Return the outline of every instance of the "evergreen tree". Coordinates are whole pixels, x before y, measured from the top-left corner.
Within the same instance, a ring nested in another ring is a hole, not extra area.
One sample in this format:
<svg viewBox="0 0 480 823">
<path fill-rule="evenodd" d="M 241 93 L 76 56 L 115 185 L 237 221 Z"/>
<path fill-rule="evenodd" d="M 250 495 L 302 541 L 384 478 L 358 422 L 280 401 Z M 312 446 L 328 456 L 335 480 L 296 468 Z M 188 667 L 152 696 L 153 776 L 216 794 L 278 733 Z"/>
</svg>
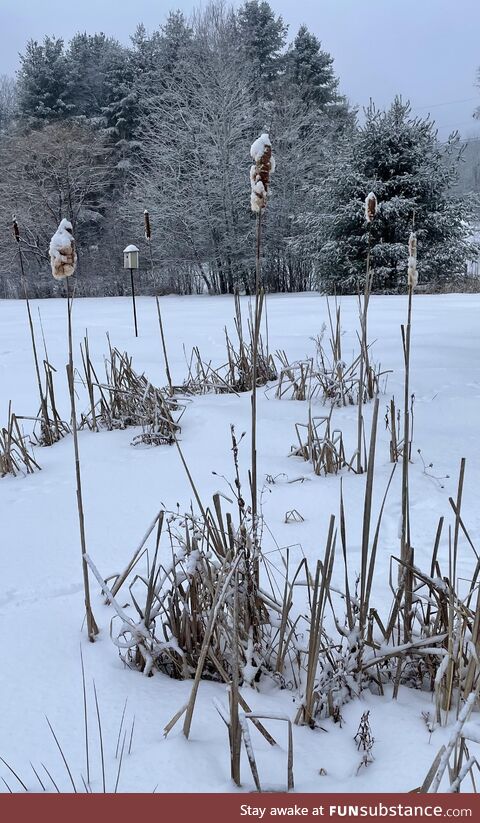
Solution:
<svg viewBox="0 0 480 823">
<path fill-rule="evenodd" d="M 314 106 L 321 109 L 337 100 L 337 93 L 338 81 L 333 70 L 333 58 L 326 52 L 321 49 L 321 44 L 317 37 L 310 33 L 305 25 L 301 25 L 293 44 L 287 54 L 287 72 L 288 80 L 296 88 L 301 99 L 305 105 Z"/>
<path fill-rule="evenodd" d="M 249 0 L 239 9 L 237 18 L 240 38 L 240 50 L 244 59 L 252 88 L 256 96 L 269 99 L 273 96 L 275 82 L 283 68 L 284 62 L 282 52 L 285 46 L 288 27 L 284 23 L 281 16 L 276 16 L 269 3 L 264 0 Z"/>
<path fill-rule="evenodd" d="M 396 98 L 388 111 L 377 111 L 372 104 L 366 112 L 366 120 L 354 139 L 346 142 L 330 172 L 330 176 L 321 187 L 313 187 L 309 215 L 303 215 L 317 246 L 317 270 L 322 288 L 354 293 L 364 278 L 368 249 L 374 274 L 373 288 L 394 290 L 406 283 L 408 237 L 414 223 L 418 239 L 419 283 L 450 277 L 463 271 L 466 257 L 465 232 L 465 204 L 453 195 L 452 188 L 455 182 L 461 152 L 454 136 L 445 146 L 438 142 L 434 125 L 428 118 L 411 117 L 410 104 Z M 379 204 L 374 222 L 366 224 L 364 212 L 364 200 L 369 191 L 375 191 Z"/>
<path fill-rule="evenodd" d="M 85 32 L 76 34 L 71 40 L 66 54 L 67 70 L 67 101 L 71 112 L 78 116 L 85 116 L 89 118 L 99 117 L 111 100 L 111 90 L 109 80 L 113 66 L 119 62 L 125 60 L 127 55 L 124 48 L 114 39 L 102 33 L 90 35 Z"/>
<path fill-rule="evenodd" d="M 60 38 L 46 36 L 42 45 L 34 40 L 29 40 L 24 55 L 20 55 L 20 67 L 17 80 L 19 108 L 21 115 L 33 122 L 55 120 L 63 117 L 68 114 L 70 110 L 67 100 L 67 62 L 64 50 L 64 41 Z"/>
<path fill-rule="evenodd" d="M 173 76 L 177 67 L 185 56 L 188 49 L 192 42 L 192 29 L 187 23 L 183 13 L 179 11 L 169 13 L 166 23 L 161 26 L 160 51 L 160 60 L 159 67 L 162 73 L 166 75 Z"/>
</svg>

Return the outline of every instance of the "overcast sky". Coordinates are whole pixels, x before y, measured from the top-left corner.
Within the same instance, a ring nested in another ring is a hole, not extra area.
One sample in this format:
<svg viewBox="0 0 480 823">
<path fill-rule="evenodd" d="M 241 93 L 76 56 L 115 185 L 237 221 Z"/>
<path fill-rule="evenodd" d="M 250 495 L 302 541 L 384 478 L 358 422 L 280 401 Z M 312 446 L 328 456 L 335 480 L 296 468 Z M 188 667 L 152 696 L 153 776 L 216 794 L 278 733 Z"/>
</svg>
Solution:
<svg viewBox="0 0 480 823">
<path fill-rule="evenodd" d="M 480 92 L 475 85 L 477 70 L 480 65 L 480 0 L 272 0 L 271 5 L 289 25 L 289 36 L 293 38 L 300 24 L 305 23 L 320 39 L 324 48 L 333 55 L 342 90 L 355 105 L 364 106 L 371 97 L 379 107 L 387 106 L 397 92 L 409 99 L 416 113 L 425 115 L 429 112 L 436 121 L 442 140 L 456 127 L 465 136 L 480 135 L 480 126 L 472 118 L 473 109 L 480 104 Z M 126 43 L 138 22 L 143 22 L 149 30 L 163 23 L 169 8 L 179 8 L 188 13 L 199 3 L 191 0 L 80 0 L 0 0 L 0 73 L 13 74 L 18 66 L 18 53 L 22 52 L 29 38 L 42 39 L 45 34 L 54 34 L 68 39 L 77 31 L 103 31 Z"/>
</svg>

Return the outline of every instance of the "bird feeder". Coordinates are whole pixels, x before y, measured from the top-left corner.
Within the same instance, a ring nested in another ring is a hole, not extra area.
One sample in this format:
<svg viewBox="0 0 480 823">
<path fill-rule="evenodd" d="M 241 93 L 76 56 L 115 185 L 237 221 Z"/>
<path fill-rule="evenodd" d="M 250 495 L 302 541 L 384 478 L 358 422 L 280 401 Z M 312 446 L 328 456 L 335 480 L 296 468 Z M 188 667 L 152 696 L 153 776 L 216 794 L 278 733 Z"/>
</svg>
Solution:
<svg viewBox="0 0 480 823">
<path fill-rule="evenodd" d="M 131 244 L 123 250 L 124 264 L 124 269 L 129 269 L 130 271 L 132 298 L 134 320 L 135 336 L 138 337 L 138 331 L 136 310 L 135 293 L 134 285 L 133 270 L 137 270 L 139 267 L 139 250 L 135 245 Z"/>
<path fill-rule="evenodd" d="M 135 245 L 131 244 L 125 248 L 123 252 L 124 260 L 124 268 L 130 270 L 139 268 L 139 249 Z"/>
</svg>

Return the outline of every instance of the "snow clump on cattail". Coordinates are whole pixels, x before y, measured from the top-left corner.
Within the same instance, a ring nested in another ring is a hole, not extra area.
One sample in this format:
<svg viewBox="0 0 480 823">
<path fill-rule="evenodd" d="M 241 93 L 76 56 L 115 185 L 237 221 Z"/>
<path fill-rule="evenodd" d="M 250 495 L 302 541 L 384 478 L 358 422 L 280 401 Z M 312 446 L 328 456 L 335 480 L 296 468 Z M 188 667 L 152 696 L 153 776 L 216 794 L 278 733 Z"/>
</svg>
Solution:
<svg viewBox="0 0 480 823">
<path fill-rule="evenodd" d="M 372 190 L 365 199 L 365 218 L 367 223 L 371 223 L 375 216 L 377 208 L 377 197 Z"/>
<path fill-rule="evenodd" d="M 262 133 L 253 143 L 250 150 L 250 155 L 254 162 L 250 169 L 251 193 L 251 208 L 253 212 L 258 213 L 266 207 L 267 203 L 268 190 L 270 179 L 270 174 L 274 172 L 275 168 L 275 160 L 272 154 L 272 147 L 268 133 Z"/>
<path fill-rule="evenodd" d="M 417 261 L 417 239 L 415 233 L 411 231 L 409 238 L 408 275 L 408 286 L 414 288 L 417 286 L 418 280 L 418 274 L 416 265 Z"/>
<path fill-rule="evenodd" d="M 72 225 L 65 217 L 61 221 L 55 233 L 51 238 L 49 250 L 53 278 L 60 280 L 70 276 L 74 273 L 77 261 L 77 257 Z"/>
</svg>

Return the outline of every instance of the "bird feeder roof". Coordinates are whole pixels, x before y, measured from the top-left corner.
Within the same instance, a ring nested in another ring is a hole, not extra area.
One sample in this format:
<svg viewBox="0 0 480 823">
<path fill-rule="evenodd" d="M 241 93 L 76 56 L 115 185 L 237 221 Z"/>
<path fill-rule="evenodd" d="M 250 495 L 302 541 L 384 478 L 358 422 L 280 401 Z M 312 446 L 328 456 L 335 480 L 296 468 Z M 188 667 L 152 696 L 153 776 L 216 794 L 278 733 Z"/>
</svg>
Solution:
<svg viewBox="0 0 480 823">
<path fill-rule="evenodd" d="M 138 247 L 132 244 L 130 244 L 125 248 L 123 253 L 136 252 L 140 251 L 139 250 Z"/>
</svg>

